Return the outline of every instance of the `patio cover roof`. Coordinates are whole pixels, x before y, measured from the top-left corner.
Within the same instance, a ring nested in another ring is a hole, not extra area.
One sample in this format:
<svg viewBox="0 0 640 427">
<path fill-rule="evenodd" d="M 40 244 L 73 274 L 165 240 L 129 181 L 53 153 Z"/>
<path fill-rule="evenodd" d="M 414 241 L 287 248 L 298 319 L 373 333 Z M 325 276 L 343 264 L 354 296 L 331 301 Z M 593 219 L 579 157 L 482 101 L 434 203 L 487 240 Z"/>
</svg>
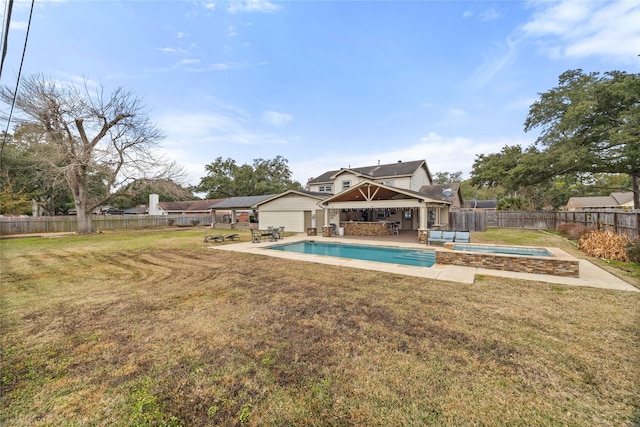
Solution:
<svg viewBox="0 0 640 427">
<path fill-rule="evenodd" d="M 429 198 L 426 194 L 410 190 L 398 188 L 367 180 L 360 182 L 355 186 L 334 195 L 319 203 L 323 207 L 337 209 L 362 208 L 400 208 L 432 206 L 441 206 L 450 205 L 451 202 L 444 200 L 436 200 Z"/>
</svg>

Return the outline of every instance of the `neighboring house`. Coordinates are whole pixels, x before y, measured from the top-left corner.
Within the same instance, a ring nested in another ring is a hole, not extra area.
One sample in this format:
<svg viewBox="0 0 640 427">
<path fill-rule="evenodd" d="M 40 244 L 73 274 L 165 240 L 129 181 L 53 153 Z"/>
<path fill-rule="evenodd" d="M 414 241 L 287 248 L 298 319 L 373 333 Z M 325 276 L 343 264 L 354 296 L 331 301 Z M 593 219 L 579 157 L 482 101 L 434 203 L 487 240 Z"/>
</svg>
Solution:
<svg viewBox="0 0 640 427">
<path fill-rule="evenodd" d="M 307 184 L 308 191 L 313 192 L 336 194 L 355 186 L 362 181 L 370 181 L 388 186 L 401 188 L 415 191 L 419 191 L 423 186 L 432 184 L 432 177 L 425 160 L 405 162 L 400 161 L 396 163 L 372 166 L 352 168 L 351 167 L 326 172 L 316 178 L 311 179 Z"/>
<path fill-rule="evenodd" d="M 497 210 L 497 205 L 498 201 L 494 199 L 495 200 L 470 200 L 464 202 L 464 208 L 473 210 L 478 211 L 486 211 L 493 210 L 493 211 Z"/>
<path fill-rule="evenodd" d="M 191 200 L 193 201 L 161 202 L 159 202 L 150 195 L 150 204 L 148 213 L 154 215 L 182 215 L 205 214 L 211 214 L 212 212 L 211 206 L 226 199 Z"/>
<path fill-rule="evenodd" d="M 581 210 L 613 209 L 629 209 L 633 208 L 633 192 L 615 192 L 607 196 L 581 197 L 574 197 L 570 198 L 566 207 L 564 209 L 570 211 Z"/>
<path fill-rule="evenodd" d="M 210 207 L 213 213 L 214 222 L 212 223 L 212 227 L 215 227 L 215 219 L 221 212 L 229 214 L 228 218 L 230 223 L 232 226 L 236 223 L 239 216 L 245 217 L 256 216 L 248 213 L 255 213 L 255 206 L 261 202 L 277 195 L 261 195 L 259 196 L 240 196 L 223 199 L 212 205 Z"/>
</svg>

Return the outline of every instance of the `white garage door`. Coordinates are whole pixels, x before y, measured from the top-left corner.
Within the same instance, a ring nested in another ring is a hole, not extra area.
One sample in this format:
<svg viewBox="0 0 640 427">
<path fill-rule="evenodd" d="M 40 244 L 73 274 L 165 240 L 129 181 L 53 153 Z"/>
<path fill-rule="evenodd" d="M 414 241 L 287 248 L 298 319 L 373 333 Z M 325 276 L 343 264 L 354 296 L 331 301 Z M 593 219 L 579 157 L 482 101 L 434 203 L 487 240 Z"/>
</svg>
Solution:
<svg viewBox="0 0 640 427">
<path fill-rule="evenodd" d="M 304 232 L 304 212 L 296 211 L 298 212 L 282 211 L 270 211 L 262 212 L 259 212 L 259 225 L 260 229 L 265 229 L 270 226 L 276 227 L 285 226 L 285 232 Z"/>
</svg>

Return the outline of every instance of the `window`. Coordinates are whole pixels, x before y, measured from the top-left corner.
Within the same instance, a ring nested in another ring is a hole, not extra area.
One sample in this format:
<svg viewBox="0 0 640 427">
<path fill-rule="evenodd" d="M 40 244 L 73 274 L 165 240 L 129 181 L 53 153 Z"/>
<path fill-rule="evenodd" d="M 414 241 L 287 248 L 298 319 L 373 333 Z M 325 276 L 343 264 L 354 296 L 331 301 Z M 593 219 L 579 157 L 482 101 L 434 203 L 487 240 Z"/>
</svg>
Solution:
<svg viewBox="0 0 640 427">
<path fill-rule="evenodd" d="M 325 186 L 320 186 L 319 189 L 320 192 L 330 192 L 332 191 L 332 187 L 329 185 Z"/>
<path fill-rule="evenodd" d="M 383 185 L 392 186 L 394 185 L 394 181 L 392 180 L 388 181 L 383 181 L 382 183 Z"/>
<path fill-rule="evenodd" d="M 386 212 L 386 210 L 377 210 L 376 215 L 377 218 L 379 219 L 383 219 L 387 217 Z"/>
<path fill-rule="evenodd" d="M 342 181 L 342 189 L 345 190 L 349 188 L 350 188 L 350 181 Z"/>
<path fill-rule="evenodd" d="M 404 213 L 404 219 L 408 219 L 407 220 L 412 218 L 412 211 L 410 210 L 405 210 Z"/>
</svg>

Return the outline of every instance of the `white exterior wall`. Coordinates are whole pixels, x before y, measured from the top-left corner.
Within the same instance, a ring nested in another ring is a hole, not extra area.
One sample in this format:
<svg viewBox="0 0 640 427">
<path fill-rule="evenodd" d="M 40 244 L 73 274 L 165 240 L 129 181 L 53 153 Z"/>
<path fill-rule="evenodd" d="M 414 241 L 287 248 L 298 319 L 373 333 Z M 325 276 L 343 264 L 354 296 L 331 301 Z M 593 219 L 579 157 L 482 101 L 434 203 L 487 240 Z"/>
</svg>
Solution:
<svg viewBox="0 0 640 427">
<path fill-rule="evenodd" d="M 415 191 L 419 191 L 422 186 L 429 185 L 433 185 L 429 178 L 425 169 L 421 167 L 421 168 L 417 169 L 413 175 L 409 186 L 405 188 Z"/>
<path fill-rule="evenodd" d="M 309 212 L 308 216 L 310 219 L 311 213 L 316 213 L 316 221 L 322 220 L 318 214 L 321 209 L 318 205 L 318 199 L 293 193 L 260 205 L 258 210 L 259 214 L 259 229 L 265 229 L 269 226 L 277 227 L 284 226 L 286 231 L 297 232 L 306 232 L 306 227 L 311 225 L 305 223 L 305 212 Z M 321 227 L 322 223 L 317 221 L 317 227 Z"/>
<path fill-rule="evenodd" d="M 396 188 L 407 189 L 411 189 L 411 178 L 409 177 L 393 177 L 389 178 L 386 178 L 377 180 L 374 182 L 380 183 L 393 182 L 392 186 Z"/>
</svg>

